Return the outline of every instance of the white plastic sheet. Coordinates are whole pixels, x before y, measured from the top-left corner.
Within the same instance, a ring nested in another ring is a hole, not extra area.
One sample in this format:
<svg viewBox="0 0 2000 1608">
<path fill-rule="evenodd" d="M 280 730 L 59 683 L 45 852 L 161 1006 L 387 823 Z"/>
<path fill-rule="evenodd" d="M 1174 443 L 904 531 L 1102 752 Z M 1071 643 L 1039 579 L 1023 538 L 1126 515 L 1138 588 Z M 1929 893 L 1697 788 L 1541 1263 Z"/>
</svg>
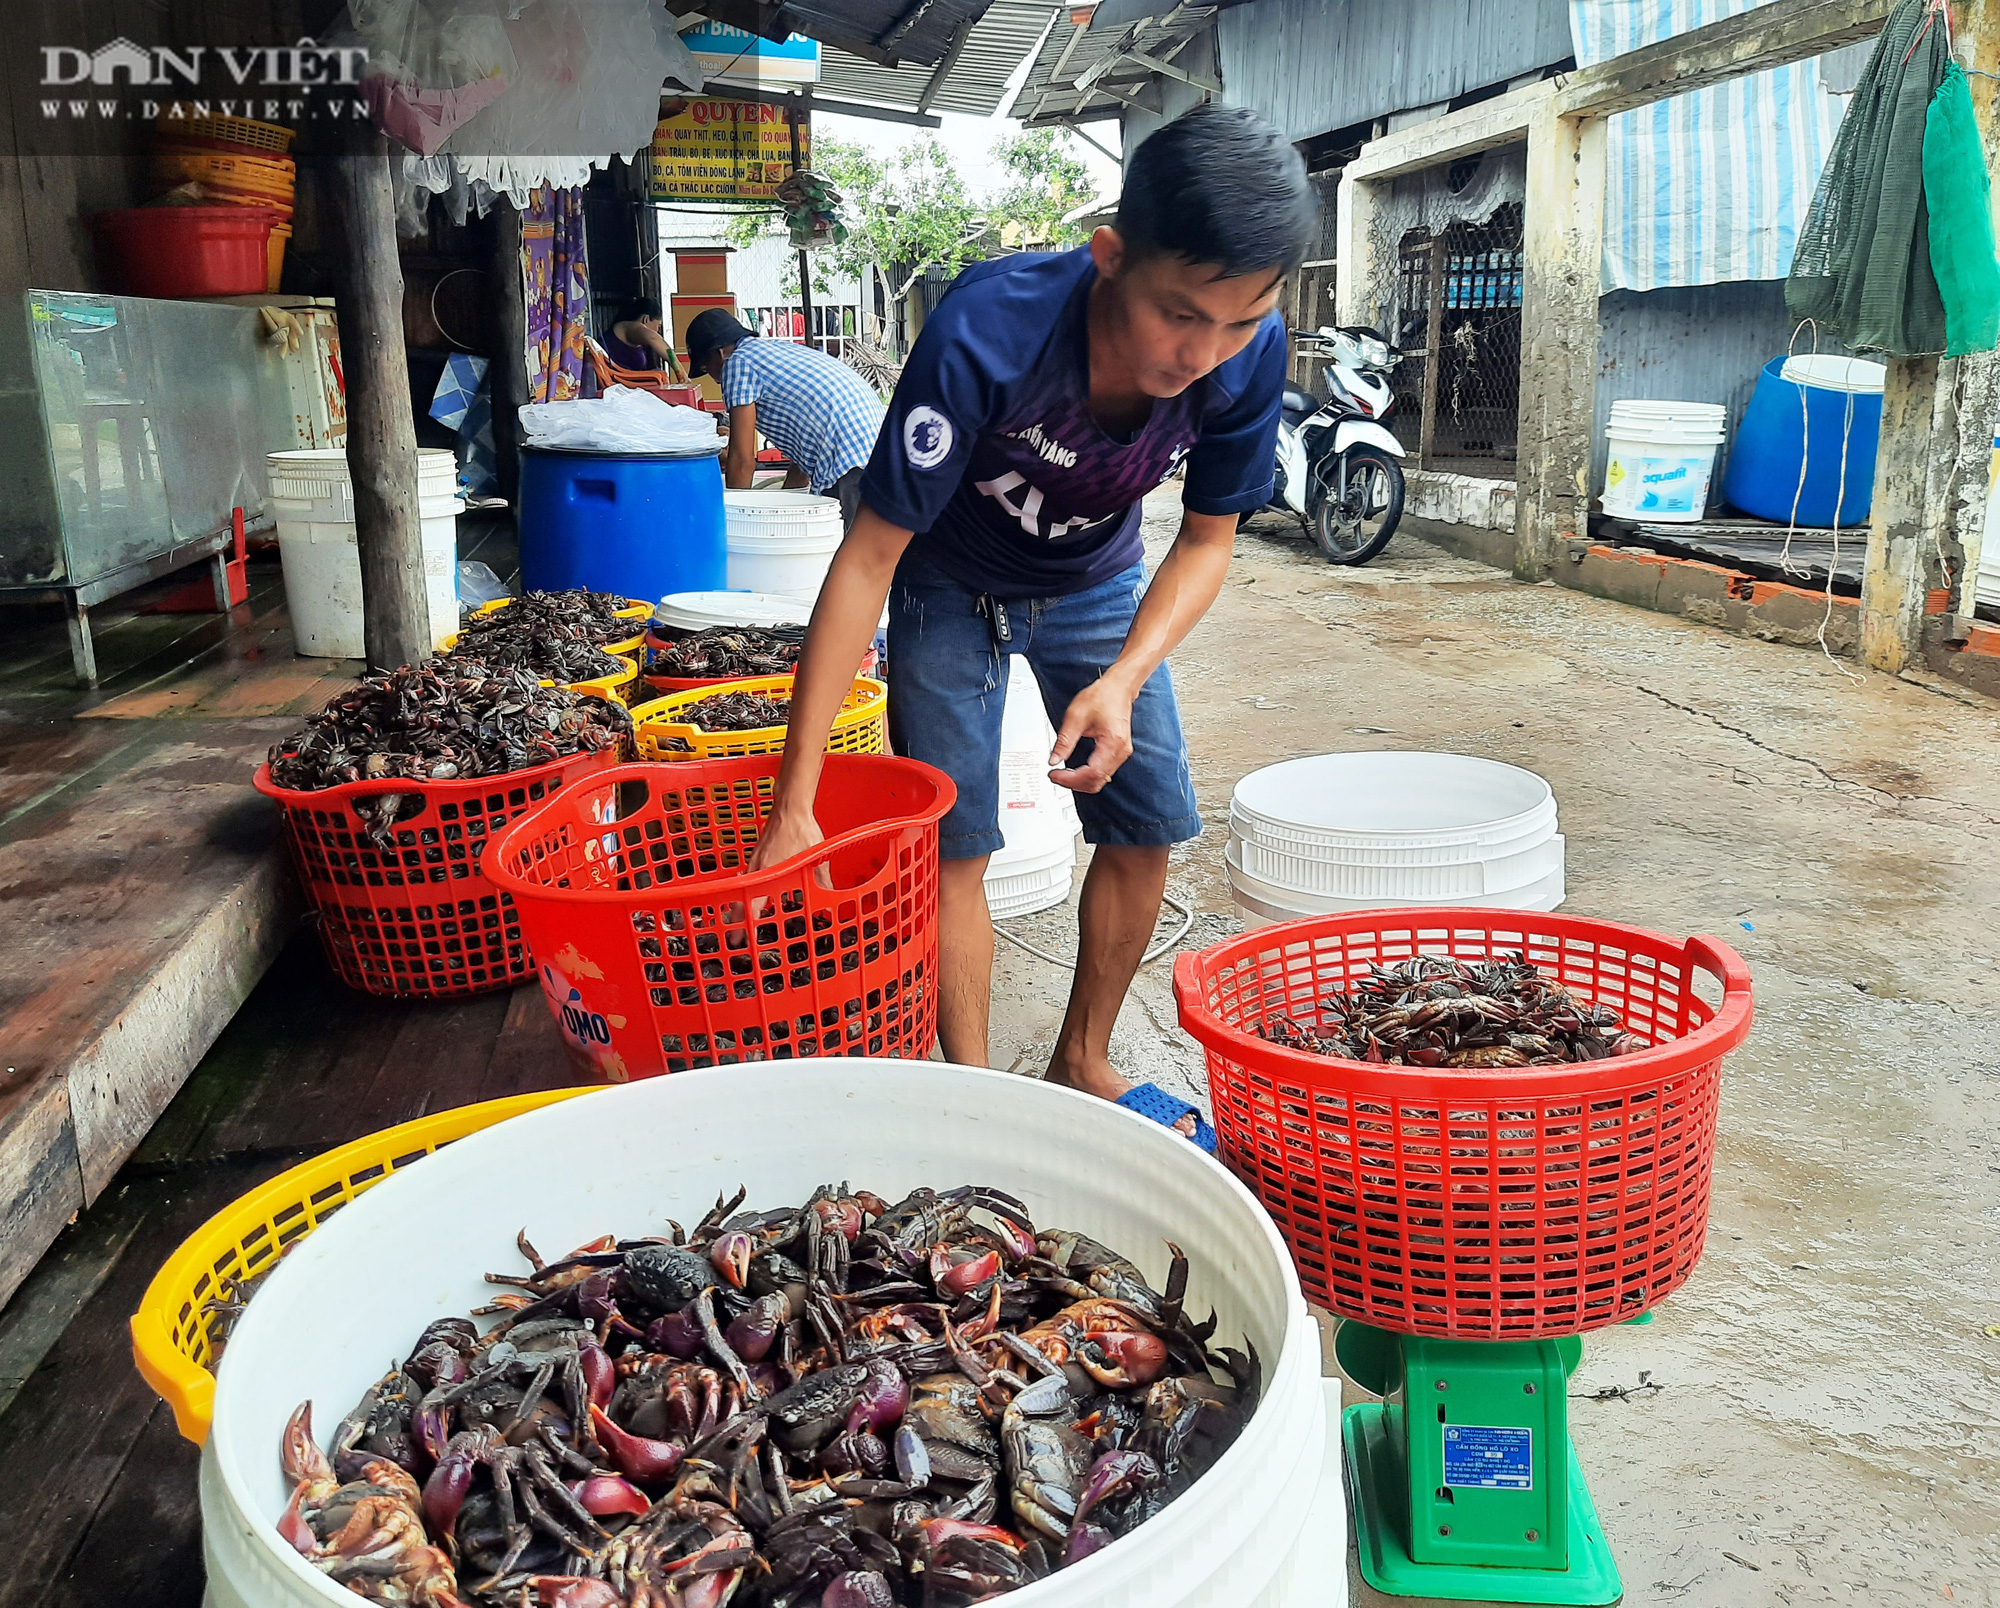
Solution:
<svg viewBox="0 0 2000 1608">
<path fill-rule="evenodd" d="M 695 408 L 669 404 L 649 390 L 617 386 L 602 398 L 525 405 L 519 409 L 519 419 L 529 446 L 583 449 L 613 453 L 706 453 L 720 451 L 721 443 L 712 416 Z"/>
</svg>

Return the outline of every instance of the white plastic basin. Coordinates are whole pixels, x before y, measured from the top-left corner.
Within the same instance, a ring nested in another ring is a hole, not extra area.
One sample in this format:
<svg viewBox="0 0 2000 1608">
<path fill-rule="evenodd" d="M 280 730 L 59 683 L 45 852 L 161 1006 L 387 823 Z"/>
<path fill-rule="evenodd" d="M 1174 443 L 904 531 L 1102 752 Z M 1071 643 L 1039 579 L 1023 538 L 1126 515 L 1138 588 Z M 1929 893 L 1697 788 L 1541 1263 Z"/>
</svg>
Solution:
<svg viewBox="0 0 2000 1608">
<path fill-rule="evenodd" d="M 1276 848 L 1288 843 L 1326 851 L 1330 860 L 1346 852 L 1358 863 L 1421 864 L 1480 858 L 1483 846 L 1518 840 L 1544 822 L 1554 830 L 1555 802 L 1547 781 L 1525 769 L 1482 758 L 1445 753 L 1370 751 L 1311 756 L 1267 766 L 1244 777 L 1235 788 L 1231 807 L 1241 833 Z"/>
<path fill-rule="evenodd" d="M 728 586 L 801 600 L 809 607 L 815 601 L 844 533 L 841 506 L 837 498 L 783 490 L 725 491 Z"/>
<path fill-rule="evenodd" d="M 1104 1101 L 1016 1076 L 922 1062 L 820 1060 L 696 1071 L 599 1091 L 478 1132 L 384 1181 L 296 1246 L 249 1305 L 222 1360 L 200 1484 L 211 1608 L 352 1608 L 355 1598 L 310 1567 L 273 1529 L 289 1497 L 277 1453 L 287 1415 L 308 1397 L 323 1436 L 432 1319 L 464 1311 L 491 1295 L 481 1273 L 518 1267 L 517 1230 L 546 1247 L 578 1244 L 609 1230 L 631 1235 L 701 1211 L 720 1191 L 746 1185 L 753 1205 L 796 1201 L 824 1181 L 845 1179 L 893 1197 L 919 1184 L 988 1183 L 1020 1196 L 1041 1226 L 1073 1226 L 1127 1253 L 1157 1282 L 1166 1276 L 1168 1235 L 1191 1257 L 1190 1310 L 1217 1309 L 1219 1344 L 1255 1343 L 1266 1373 L 1263 1402 L 1236 1444 L 1163 1515 L 1084 1562 L 1005 1599 L 1024 1608 L 1339 1608 L 1346 1600 L 1338 1441 L 1327 1425 L 1318 1336 L 1277 1230 L 1241 1183 L 1174 1133 Z"/>
</svg>

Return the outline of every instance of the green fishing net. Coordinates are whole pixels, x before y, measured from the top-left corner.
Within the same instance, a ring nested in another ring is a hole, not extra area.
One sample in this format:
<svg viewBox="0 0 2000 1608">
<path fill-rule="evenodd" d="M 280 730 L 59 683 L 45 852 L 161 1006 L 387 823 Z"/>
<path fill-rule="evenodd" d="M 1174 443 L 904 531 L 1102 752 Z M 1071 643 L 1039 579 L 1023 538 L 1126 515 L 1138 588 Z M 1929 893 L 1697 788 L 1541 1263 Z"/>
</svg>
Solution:
<svg viewBox="0 0 2000 1608">
<path fill-rule="evenodd" d="M 1853 349 L 1876 350 L 1898 356 L 1943 353 L 1948 345 L 1946 311 L 1932 262 L 1930 215 L 1925 196 L 1926 132 L 1933 95 L 1944 80 L 1949 46 L 1942 11 L 1927 0 L 1902 0 L 1888 20 L 1853 95 L 1801 232 L 1786 289 L 1787 307 L 1793 318 L 1809 318 Z"/>
</svg>

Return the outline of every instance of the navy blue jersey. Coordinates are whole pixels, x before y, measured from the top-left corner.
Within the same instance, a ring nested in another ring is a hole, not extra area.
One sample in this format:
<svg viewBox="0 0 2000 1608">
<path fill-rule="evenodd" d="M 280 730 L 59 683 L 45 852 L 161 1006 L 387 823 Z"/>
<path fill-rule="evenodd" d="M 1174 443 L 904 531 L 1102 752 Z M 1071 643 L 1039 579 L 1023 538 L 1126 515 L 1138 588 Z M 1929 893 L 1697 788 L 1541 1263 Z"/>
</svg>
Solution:
<svg viewBox="0 0 2000 1608">
<path fill-rule="evenodd" d="M 1242 352 L 1174 398 L 1157 399 L 1143 428 L 1126 440 L 1103 431 L 1090 414 L 1086 312 L 1096 270 L 1086 247 L 1059 254 L 1019 254 L 975 265 L 961 274 L 926 322 L 903 372 L 862 484 L 863 501 L 885 519 L 919 533 L 914 548 L 964 586 L 1004 597 L 1058 596 L 1086 590 L 1140 559 L 1139 501 L 1186 460 L 1183 506 L 1199 514 L 1239 514 L 1260 507 L 1272 494 L 1274 445 L 1285 374 L 1285 332 L 1280 316 L 1270 314 Z"/>
</svg>

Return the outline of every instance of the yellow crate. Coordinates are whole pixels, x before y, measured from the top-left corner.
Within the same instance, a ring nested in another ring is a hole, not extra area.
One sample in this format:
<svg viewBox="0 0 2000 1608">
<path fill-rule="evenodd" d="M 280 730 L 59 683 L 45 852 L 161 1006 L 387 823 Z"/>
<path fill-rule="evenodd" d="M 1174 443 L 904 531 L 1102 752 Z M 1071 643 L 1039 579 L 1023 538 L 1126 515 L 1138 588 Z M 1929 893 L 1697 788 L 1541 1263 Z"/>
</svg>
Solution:
<svg viewBox="0 0 2000 1608">
<path fill-rule="evenodd" d="M 707 732 L 686 723 L 682 714 L 697 703 L 720 694 L 742 692 L 790 698 L 794 677 L 790 674 L 722 682 L 672 694 L 635 706 L 632 710 L 640 759 L 679 763 L 782 752 L 788 728 L 779 726 L 742 731 Z M 888 753 L 888 689 L 882 681 L 857 676 L 836 715 L 827 742 L 827 752 L 855 754 Z"/>
<path fill-rule="evenodd" d="M 232 1202 L 181 1243 L 155 1275 L 130 1323 L 135 1361 L 141 1374 L 172 1408 L 182 1436 L 198 1445 L 206 1439 L 213 1408 L 215 1336 L 223 1315 L 207 1310 L 211 1301 L 230 1298 L 236 1284 L 267 1272 L 278 1256 L 375 1183 L 446 1144 L 511 1117 L 591 1090 L 570 1088 L 511 1097 L 448 1110 L 366 1136 L 292 1168 Z"/>
</svg>

